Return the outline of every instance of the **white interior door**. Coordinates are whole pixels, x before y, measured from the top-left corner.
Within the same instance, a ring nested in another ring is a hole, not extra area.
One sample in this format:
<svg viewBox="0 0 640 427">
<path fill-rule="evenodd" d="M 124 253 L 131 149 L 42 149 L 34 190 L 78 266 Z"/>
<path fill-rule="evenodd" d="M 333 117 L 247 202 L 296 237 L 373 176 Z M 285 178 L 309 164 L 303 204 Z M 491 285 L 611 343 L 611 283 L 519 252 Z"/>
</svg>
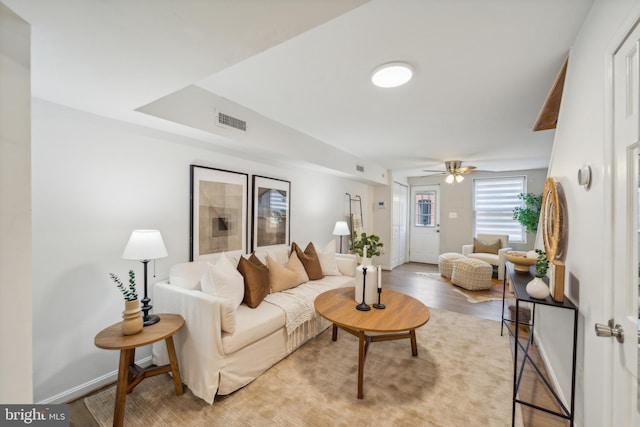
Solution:
<svg viewBox="0 0 640 427">
<path fill-rule="evenodd" d="M 640 175 L 638 165 L 640 151 L 639 134 L 640 115 L 639 92 L 640 75 L 639 50 L 640 29 L 636 27 L 614 56 L 614 149 L 613 160 L 614 164 L 613 195 L 613 277 L 611 289 L 613 293 L 613 313 L 611 326 L 624 331 L 624 340 L 610 339 L 613 358 L 612 364 L 613 388 L 611 407 L 612 411 L 611 425 L 628 426 L 640 426 L 638 383 L 638 293 L 639 279 L 638 248 L 640 244 L 638 198 Z"/>
<path fill-rule="evenodd" d="M 417 262 L 437 264 L 440 245 L 440 219 L 439 186 L 435 185 L 427 186 L 412 186 L 411 188 L 410 251 L 409 259 L 413 262 Z"/>
<path fill-rule="evenodd" d="M 393 243 L 391 265 L 391 269 L 406 262 L 407 242 L 407 228 L 408 212 L 407 208 L 408 202 L 408 188 L 402 184 L 394 183 L 393 196 Z"/>
</svg>

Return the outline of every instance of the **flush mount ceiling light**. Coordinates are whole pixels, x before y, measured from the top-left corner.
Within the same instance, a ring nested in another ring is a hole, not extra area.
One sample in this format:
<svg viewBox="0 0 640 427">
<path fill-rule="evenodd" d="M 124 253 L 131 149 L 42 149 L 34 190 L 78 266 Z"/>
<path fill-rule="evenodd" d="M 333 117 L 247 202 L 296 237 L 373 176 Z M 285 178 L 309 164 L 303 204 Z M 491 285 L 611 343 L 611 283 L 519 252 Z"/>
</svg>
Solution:
<svg viewBox="0 0 640 427">
<path fill-rule="evenodd" d="M 384 88 L 391 88 L 400 86 L 405 84 L 412 78 L 413 74 L 412 68 L 409 64 L 400 62 L 393 62 L 391 63 L 383 64 L 375 69 L 372 74 L 371 81 L 376 86 Z"/>
</svg>

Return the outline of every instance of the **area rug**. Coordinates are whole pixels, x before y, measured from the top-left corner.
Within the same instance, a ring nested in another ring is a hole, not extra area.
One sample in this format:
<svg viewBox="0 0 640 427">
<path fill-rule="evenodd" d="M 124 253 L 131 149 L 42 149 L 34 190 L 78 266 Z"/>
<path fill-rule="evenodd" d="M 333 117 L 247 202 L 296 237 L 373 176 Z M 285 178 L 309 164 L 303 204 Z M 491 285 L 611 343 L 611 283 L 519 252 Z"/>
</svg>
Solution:
<svg viewBox="0 0 640 427">
<path fill-rule="evenodd" d="M 434 272 L 416 272 L 417 275 L 424 276 L 448 284 L 452 290 L 465 296 L 468 302 L 473 303 L 477 303 L 495 300 L 502 300 L 503 294 L 503 281 L 493 278 L 491 288 L 484 290 L 467 290 L 451 283 L 451 280 L 440 275 L 440 273 Z M 508 295 L 510 291 L 507 289 Z"/>
<path fill-rule="evenodd" d="M 171 378 L 167 374 L 143 380 L 126 398 L 125 426 L 364 426 L 372 424 L 383 426 L 506 426 L 511 424 L 513 364 L 507 335 L 500 337 L 500 322 L 439 310 L 431 310 L 431 320 L 417 331 L 418 357 L 412 357 L 409 340 L 377 342 L 369 346 L 364 375 L 364 399 L 357 399 L 357 338 L 340 330 L 337 342 L 332 342 L 330 328 L 283 360 L 245 387 L 229 395 L 217 397 L 213 405 L 209 405 L 187 391 L 181 396 L 176 396 Z M 85 399 L 85 404 L 100 426 L 112 426 L 115 386 Z"/>
</svg>

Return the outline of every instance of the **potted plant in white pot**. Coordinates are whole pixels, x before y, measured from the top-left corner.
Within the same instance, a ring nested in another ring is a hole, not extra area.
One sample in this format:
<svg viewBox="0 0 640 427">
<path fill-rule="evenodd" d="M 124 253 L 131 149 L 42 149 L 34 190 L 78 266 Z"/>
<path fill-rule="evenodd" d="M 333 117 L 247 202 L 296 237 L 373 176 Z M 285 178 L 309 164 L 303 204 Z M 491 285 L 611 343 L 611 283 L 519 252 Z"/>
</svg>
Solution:
<svg viewBox="0 0 640 427">
<path fill-rule="evenodd" d="M 527 294 L 533 298 L 540 299 L 545 299 L 549 294 L 549 289 L 547 285 L 542 279 L 546 274 L 549 267 L 549 262 L 545 252 L 539 249 L 534 250 L 538 255 L 535 266 L 536 271 L 534 279 L 527 284 L 526 290 Z"/>
</svg>

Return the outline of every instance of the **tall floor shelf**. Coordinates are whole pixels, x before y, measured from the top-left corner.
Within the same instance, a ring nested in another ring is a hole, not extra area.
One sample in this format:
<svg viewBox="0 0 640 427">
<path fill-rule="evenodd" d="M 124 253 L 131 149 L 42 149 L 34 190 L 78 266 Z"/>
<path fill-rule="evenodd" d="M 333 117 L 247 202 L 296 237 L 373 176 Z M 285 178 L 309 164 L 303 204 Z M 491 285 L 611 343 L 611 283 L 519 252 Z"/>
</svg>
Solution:
<svg viewBox="0 0 640 427">
<path fill-rule="evenodd" d="M 576 365 L 578 318 L 578 309 L 572 302 L 565 298 L 563 302 L 556 302 L 549 296 L 543 300 L 531 298 L 526 291 L 527 283 L 534 278 L 532 267 L 529 274 L 516 272 L 512 263 L 506 262 L 506 272 L 503 287 L 503 303 L 501 333 L 502 334 L 506 325 L 511 336 L 515 337 L 514 352 L 514 369 L 512 415 L 512 426 L 515 425 L 516 404 L 520 404 L 569 420 L 570 426 L 574 427 Z M 568 409 L 537 364 L 528 353 L 534 338 L 536 310 L 537 305 L 543 305 L 560 309 L 573 310 L 573 328 L 571 386 L 571 393 Z M 528 361 L 538 377 L 546 387 L 560 408 L 561 412 L 540 406 L 523 400 L 518 397 L 518 393 L 525 366 Z M 505 318 L 505 301 L 507 285 L 508 278 L 515 296 L 515 319 Z M 532 305 L 531 318 L 529 322 L 520 321 L 520 303 L 528 303 Z M 526 344 L 521 343 L 519 339 L 519 329 L 520 324 L 529 325 L 529 334 Z M 518 356 L 519 351 L 523 352 L 520 367 L 518 361 Z"/>
</svg>

